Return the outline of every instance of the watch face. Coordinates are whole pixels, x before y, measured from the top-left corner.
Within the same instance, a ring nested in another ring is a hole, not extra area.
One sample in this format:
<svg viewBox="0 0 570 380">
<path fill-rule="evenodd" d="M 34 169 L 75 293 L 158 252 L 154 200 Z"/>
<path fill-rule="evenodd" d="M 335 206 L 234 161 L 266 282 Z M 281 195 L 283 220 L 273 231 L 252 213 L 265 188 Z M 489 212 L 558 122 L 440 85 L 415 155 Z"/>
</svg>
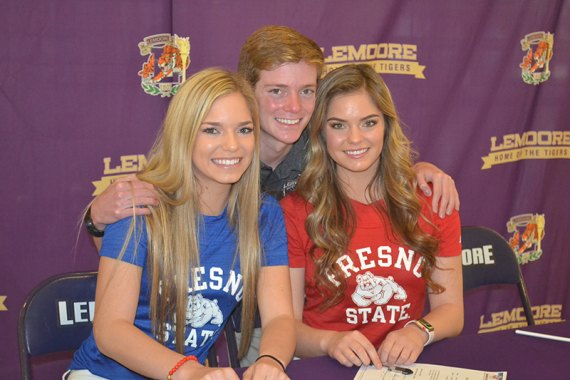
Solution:
<svg viewBox="0 0 570 380">
<path fill-rule="evenodd" d="M 431 332 L 435 330 L 434 329 L 433 326 L 426 321 L 427 320 L 421 319 L 418 322 L 424 326 L 427 330 Z"/>
</svg>

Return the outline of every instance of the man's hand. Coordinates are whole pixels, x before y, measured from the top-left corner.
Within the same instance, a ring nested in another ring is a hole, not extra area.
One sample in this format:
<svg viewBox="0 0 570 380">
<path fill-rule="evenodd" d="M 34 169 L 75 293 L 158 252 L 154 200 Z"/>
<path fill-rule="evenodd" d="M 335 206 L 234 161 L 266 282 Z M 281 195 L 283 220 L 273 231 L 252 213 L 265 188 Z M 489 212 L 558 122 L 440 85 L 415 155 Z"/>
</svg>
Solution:
<svg viewBox="0 0 570 380">
<path fill-rule="evenodd" d="M 444 218 L 446 215 L 451 215 L 454 208 L 459 212 L 460 204 L 459 195 L 453 179 L 448 175 L 432 164 L 425 162 L 419 162 L 414 165 L 414 169 L 416 174 L 418 185 L 426 196 L 432 196 L 432 191 L 428 183 L 431 183 L 433 187 L 432 208 L 433 212 L 439 214 L 440 218 Z"/>
<path fill-rule="evenodd" d="M 105 226 L 129 216 L 133 216 L 133 205 L 135 215 L 147 215 L 151 211 L 145 206 L 154 206 L 158 205 L 158 195 L 153 186 L 145 182 L 141 181 L 134 175 L 130 175 L 120 178 L 115 181 L 102 193 L 94 200 L 91 206 L 91 215 L 93 222 L 97 229 L 104 230 Z"/>
</svg>

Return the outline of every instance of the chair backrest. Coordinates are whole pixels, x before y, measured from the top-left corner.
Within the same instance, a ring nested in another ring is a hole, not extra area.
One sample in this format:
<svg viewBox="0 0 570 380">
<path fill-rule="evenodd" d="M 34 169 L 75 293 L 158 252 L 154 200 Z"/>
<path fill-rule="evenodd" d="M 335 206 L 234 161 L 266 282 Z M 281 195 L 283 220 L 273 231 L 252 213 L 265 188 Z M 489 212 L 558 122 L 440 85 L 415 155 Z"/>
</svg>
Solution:
<svg viewBox="0 0 570 380">
<path fill-rule="evenodd" d="M 23 380 L 31 379 L 31 357 L 61 352 L 68 352 L 77 349 L 89 335 L 92 329 L 97 272 L 79 272 L 54 276 L 44 281 L 33 290 L 26 300 L 21 310 L 18 323 L 18 335 L 21 371 Z"/>
<path fill-rule="evenodd" d="M 241 367 L 238 357 L 238 349 L 236 337 L 236 330 L 235 332 L 232 319 L 230 318 L 225 324 L 223 332 L 208 353 L 208 365 L 211 367 L 219 367 L 217 366 L 237 368 Z"/>
<path fill-rule="evenodd" d="M 241 329 L 242 309 L 242 303 L 241 301 L 231 315 L 230 320 L 227 324 L 231 324 L 231 330 L 235 338 L 232 340 L 228 338 L 228 350 L 230 357 L 230 363 L 237 363 L 239 368 L 240 362 L 238 358 L 239 350 L 239 344 L 241 341 L 241 337 L 238 342 L 238 335 L 242 333 Z M 255 311 L 254 324 L 254 330 L 260 330 L 262 326 L 261 321 L 261 317 L 259 313 L 259 309 L 257 307 Z M 246 358 L 251 359 L 251 353 L 246 353 Z M 259 345 L 259 340 L 256 344 Z M 255 335 L 255 331 L 253 332 Z M 252 335 L 252 339 L 254 338 Z"/>
<path fill-rule="evenodd" d="M 499 284 L 512 284 L 517 286 L 520 298 L 526 317 L 528 325 L 535 324 L 525 283 L 516 255 L 506 240 L 494 230 L 485 227 L 471 226 L 463 226 L 461 230 L 463 274 L 463 287 L 466 291 L 486 285 Z"/>
<path fill-rule="evenodd" d="M 216 343 L 209 352 L 208 360 L 211 366 L 229 366 L 233 368 L 237 368 L 241 367 L 239 356 L 238 334 L 241 334 L 241 322 L 242 304 L 241 301 L 231 315 L 225 326 L 222 334 Z M 257 309 L 254 324 L 254 328 L 261 328 L 261 321 L 259 312 Z"/>
</svg>

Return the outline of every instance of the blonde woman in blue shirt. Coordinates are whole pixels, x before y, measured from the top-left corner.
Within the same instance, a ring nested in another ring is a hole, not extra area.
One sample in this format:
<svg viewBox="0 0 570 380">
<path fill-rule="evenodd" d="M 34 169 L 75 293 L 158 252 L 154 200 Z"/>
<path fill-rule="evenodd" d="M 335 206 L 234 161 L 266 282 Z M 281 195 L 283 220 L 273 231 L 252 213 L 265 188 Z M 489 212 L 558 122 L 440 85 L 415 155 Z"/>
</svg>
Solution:
<svg viewBox="0 0 570 380">
<path fill-rule="evenodd" d="M 219 69 L 208 69 L 191 76 L 171 101 L 161 132 L 150 153 L 148 165 L 137 177 L 156 187 L 159 197 L 158 205 L 150 208 L 151 215 L 128 218 L 108 226 L 103 240 L 98 279 L 93 333 L 75 354 L 67 379 L 136 378 L 172 379 L 239 379 L 231 368 L 212 368 L 204 366 L 207 354 L 238 302 L 243 299 L 242 330 L 247 340 L 252 332 L 256 304 L 259 308 L 263 329 L 259 359 L 245 372 L 244 379 L 287 379 L 284 369 L 292 357 L 295 343 L 286 242 L 282 212 L 274 198 L 259 196 L 259 125 L 255 98 L 249 85 L 239 77 Z"/>
</svg>

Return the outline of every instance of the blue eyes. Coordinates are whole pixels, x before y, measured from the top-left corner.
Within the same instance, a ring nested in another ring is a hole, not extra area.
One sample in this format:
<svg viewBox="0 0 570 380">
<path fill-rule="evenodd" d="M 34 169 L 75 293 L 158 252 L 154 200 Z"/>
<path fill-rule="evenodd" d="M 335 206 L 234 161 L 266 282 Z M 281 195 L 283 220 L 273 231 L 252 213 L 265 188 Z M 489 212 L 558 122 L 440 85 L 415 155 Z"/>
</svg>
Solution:
<svg viewBox="0 0 570 380">
<path fill-rule="evenodd" d="M 248 134 L 253 133 L 253 128 L 249 127 L 244 127 L 239 130 L 239 133 L 244 134 Z"/>
<path fill-rule="evenodd" d="M 376 126 L 378 123 L 378 119 L 368 119 L 370 120 L 365 120 L 361 125 L 361 127 L 366 128 L 370 128 Z M 341 129 L 346 128 L 346 124 L 342 122 L 333 121 L 335 122 L 329 122 L 329 127 L 333 129 Z"/>
<path fill-rule="evenodd" d="M 223 133 L 217 128 L 213 127 L 207 127 L 202 129 L 202 132 L 208 134 L 215 135 Z M 253 133 L 254 129 L 253 128 L 248 126 L 249 127 L 242 127 L 237 130 L 238 135 L 239 134 L 249 134 Z"/>
<path fill-rule="evenodd" d="M 211 127 L 209 128 L 205 128 L 202 130 L 204 133 L 211 134 L 217 134 L 221 133 L 215 128 L 211 128 Z"/>
<path fill-rule="evenodd" d="M 378 120 L 376 119 L 372 119 L 365 121 L 364 126 L 367 127 L 372 127 L 378 124 Z"/>
<path fill-rule="evenodd" d="M 268 90 L 269 94 L 281 96 L 286 95 L 287 92 L 283 89 L 279 88 L 273 88 Z M 305 96 L 311 96 L 315 94 L 315 89 L 309 88 L 300 91 L 300 95 Z"/>
</svg>

